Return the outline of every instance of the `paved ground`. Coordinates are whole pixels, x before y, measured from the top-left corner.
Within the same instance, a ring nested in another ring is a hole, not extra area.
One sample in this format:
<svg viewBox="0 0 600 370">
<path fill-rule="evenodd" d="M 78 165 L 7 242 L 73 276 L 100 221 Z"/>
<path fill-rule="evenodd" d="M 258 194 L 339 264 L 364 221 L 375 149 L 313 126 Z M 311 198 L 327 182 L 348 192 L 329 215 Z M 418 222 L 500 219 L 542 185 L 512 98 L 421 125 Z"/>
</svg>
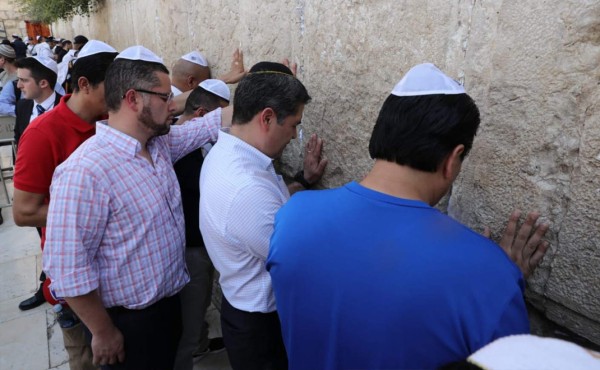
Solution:
<svg viewBox="0 0 600 370">
<path fill-rule="evenodd" d="M 0 227 L 0 370 L 43 370 L 52 369 L 69 370 L 67 355 L 63 345 L 62 333 L 54 318 L 51 306 L 47 303 L 35 309 L 21 312 L 18 307 L 19 302 L 32 296 L 39 284 L 38 279 L 41 269 L 41 251 L 39 245 L 39 236 L 34 228 L 22 228 L 15 225 L 12 216 L 12 207 L 2 209 L 3 223 Z M 226 352 L 205 357 L 196 363 L 194 369 L 230 370 Z M 219 312 L 211 306 L 209 317 L 211 336 L 220 336 Z M 6 152 L 2 150 L 0 160 L 6 164 L 8 157 Z M 0 204 L 7 203 L 0 184 Z M 12 193 L 12 183 L 8 181 L 9 193 Z"/>
</svg>

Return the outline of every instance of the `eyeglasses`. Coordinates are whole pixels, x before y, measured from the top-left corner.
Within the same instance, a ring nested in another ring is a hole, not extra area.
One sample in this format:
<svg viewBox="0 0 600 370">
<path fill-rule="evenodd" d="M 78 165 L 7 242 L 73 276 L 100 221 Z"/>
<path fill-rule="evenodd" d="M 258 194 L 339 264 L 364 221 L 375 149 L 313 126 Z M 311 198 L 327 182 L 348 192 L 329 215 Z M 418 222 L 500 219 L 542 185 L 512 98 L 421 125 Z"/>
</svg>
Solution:
<svg viewBox="0 0 600 370">
<path fill-rule="evenodd" d="M 133 89 L 134 91 L 148 94 L 155 95 L 161 98 L 165 103 L 169 104 L 172 100 L 174 96 L 173 92 L 165 93 L 156 92 L 142 89 Z"/>
</svg>

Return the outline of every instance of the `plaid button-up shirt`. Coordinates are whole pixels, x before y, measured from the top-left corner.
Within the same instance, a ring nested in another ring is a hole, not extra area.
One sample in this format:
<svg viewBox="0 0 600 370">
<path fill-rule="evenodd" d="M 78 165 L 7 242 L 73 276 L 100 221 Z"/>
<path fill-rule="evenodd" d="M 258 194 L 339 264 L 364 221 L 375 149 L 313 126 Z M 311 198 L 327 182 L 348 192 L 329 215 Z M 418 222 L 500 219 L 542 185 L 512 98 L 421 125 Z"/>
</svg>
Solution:
<svg viewBox="0 0 600 370">
<path fill-rule="evenodd" d="M 201 118 L 193 120 L 181 126 L 172 126 L 169 134 L 151 139 L 147 145 L 153 164 L 139 155 L 141 144 L 135 139 L 101 122 L 97 124 L 96 135 L 80 146 L 55 172 L 51 188 L 51 201 L 48 214 L 47 238 L 43 256 L 43 267 L 53 281 L 51 288 L 59 297 L 76 297 L 97 289 L 105 307 L 122 306 L 133 309 L 144 308 L 163 298 L 178 293 L 189 280 L 184 259 L 185 232 L 180 190 L 172 164 L 191 151 L 209 142 L 215 142 L 220 128 L 221 108 Z"/>
</svg>

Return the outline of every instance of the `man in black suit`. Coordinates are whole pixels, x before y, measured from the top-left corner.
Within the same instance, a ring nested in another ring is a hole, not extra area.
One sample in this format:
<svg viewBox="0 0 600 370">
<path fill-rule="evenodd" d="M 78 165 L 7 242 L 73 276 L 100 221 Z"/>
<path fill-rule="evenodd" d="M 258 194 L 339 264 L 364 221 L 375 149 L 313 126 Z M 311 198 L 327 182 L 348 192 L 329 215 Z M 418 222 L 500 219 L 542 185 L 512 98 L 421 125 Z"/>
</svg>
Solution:
<svg viewBox="0 0 600 370">
<path fill-rule="evenodd" d="M 44 57 L 36 56 L 22 59 L 16 62 L 18 79 L 17 86 L 21 91 L 21 98 L 17 103 L 16 107 L 15 140 L 18 146 L 19 139 L 25 130 L 29 123 L 40 115 L 50 110 L 59 103 L 61 96 L 53 91 L 57 80 L 57 73 L 58 69 L 55 61 Z"/>
<path fill-rule="evenodd" d="M 48 58 L 38 56 L 20 59 L 16 61 L 18 79 L 17 86 L 21 91 L 21 98 L 16 104 L 15 139 L 18 153 L 18 143 L 21 136 L 31 121 L 32 121 L 40 115 L 54 108 L 59 102 L 62 96 L 54 92 L 54 87 L 56 83 L 58 70 L 56 62 Z M 45 302 L 42 286 L 46 278 L 43 272 L 40 276 L 40 287 L 33 297 L 25 300 L 18 305 L 21 310 L 28 310 L 37 307 Z M 38 231 L 41 237 L 41 228 Z"/>
</svg>

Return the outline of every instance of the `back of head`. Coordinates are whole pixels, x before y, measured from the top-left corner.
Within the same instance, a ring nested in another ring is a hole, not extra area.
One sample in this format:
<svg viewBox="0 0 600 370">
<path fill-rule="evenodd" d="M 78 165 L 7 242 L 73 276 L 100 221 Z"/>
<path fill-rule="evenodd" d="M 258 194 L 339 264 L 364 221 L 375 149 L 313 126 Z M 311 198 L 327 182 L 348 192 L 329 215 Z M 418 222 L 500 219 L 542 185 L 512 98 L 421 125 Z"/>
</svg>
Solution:
<svg viewBox="0 0 600 370">
<path fill-rule="evenodd" d="M 211 78 L 211 72 L 205 57 L 197 51 L 194 51 L 184 55 L 175 62 L 172 69 L 172 83 L 183 91 L 189 91 L 203 81 L 207 79 Z"/>
<path fill-rule="evenodd" d="M 51 89 L 54 89 L 57 79 L 57 72 L 49 68 L 43 64 L 38 60 L 42 60 L 42 58 L 36 57 L 26 57 L 28 58 L 23 58 L 16 61 L 15 65 L 17 68 L 29 70 L 34 80 L 38 83 L 43 80 L 47 80 Z M 53 64 L 56 69 L 56 63 L 52 61 L 48 60 L 48 64 Z"/>
<path fill-rule="evenodd" d="M 458 86 L 425 88 L 420 92 L 412 88 L 419 85 L 419 78 L 434 79 L 441 76 L 417 76 L 417 82 L 409 72 L 383 104 L 369 143 L 369 151 L 371 158 L 385 160 L 426 172 L 435 172 L 446 157 L 457 146 L 461 144 L 465 146 L 461 159 L 467 155 L 471 147 L 480 122 L 479 110 L 471 97 L 466 94 L 462 88 Z M 444 83 L 454 83 L 443 74 L 446 79 Z M 433 73 L 443 73 L 437 69 Z M 424 81 L 425 86 L 432 81 Z"/>
<path fill-rule="evenodd" d="M 16 54 L 15 49 L 11 46 L 13 45 L 0 45 L 0 57 L 4 58 L 6 62 L 12 64 L 14 63 L 16 58 Z"/>
<path fill-rule="evenodd" d="M 184 115 L 192 115 L 198 108 L 203 107 L 208 112 L 212 111 L 222 106 L 225 106 L 229 104 L 229 102 L 221 97 L 207 90 L 200 86 L 198 86 L 191 92 L 186 101 L 184 112 Z"/>
<path fill-rule="evenodd" d="M 74 47 L 78 50 L 80 50 L 88 41 L 87 37 L 86 37 L 82 35 L 78 35 L 74 37 L 73 41 Z"/>
<path fill-rule="evenodd" d="M 251 68 L 250 72 L 239 82 L 235 92 L 232 124 L 244 124 L 250 122 L 255 115 L 266 108 L 272 108 L 277 116 L 278 123 L 282 122 L 286 117 L 296 114 L 301 105 L 308 103 L 311 99 L 304 85 L 292 74 L 291 70 L 282 64 L 270 62 L 260 62 Z"/>
<path fill-rule="evenodd" d="M 74 60 L 70 71 L 73 91 L 75 92 L 79 91 L 79 82 L 80 78 L 84 77 L 92 87 L 96 87 L 105 80 L 106 72 L 109 66 L 119 53 L 111 46 L 98 40 L 91 40 L 80 50 L 78 58 Z"/>
<path fill-rule="evenodd" d="M 120 57 L 125 54 L 130 48 L 123 51 L 107 69 L 105 81 L 105 98 L 108 110 L 114 112 L 120 109 L 123 98 L 128 90 L 133 89 L 140 89 L 149 90 L 161 84 L 156 72 L 169 73 L 168 69 L 161 63 L 142 60 L 136 60 Z"/>
<path fill-rule="evenodd" d="M 82 76 L 87 79 L 91 86 L 95 87 L 104 82 L 108 68 L 114 60 L 118 53 L 103 52 L 88 56 L 79 58 L 74 63 L 71 72 L 71 79 L 73 82 L 73 92 L 79 92 L 79 86 L 78 81 Z"/>
</svg>

